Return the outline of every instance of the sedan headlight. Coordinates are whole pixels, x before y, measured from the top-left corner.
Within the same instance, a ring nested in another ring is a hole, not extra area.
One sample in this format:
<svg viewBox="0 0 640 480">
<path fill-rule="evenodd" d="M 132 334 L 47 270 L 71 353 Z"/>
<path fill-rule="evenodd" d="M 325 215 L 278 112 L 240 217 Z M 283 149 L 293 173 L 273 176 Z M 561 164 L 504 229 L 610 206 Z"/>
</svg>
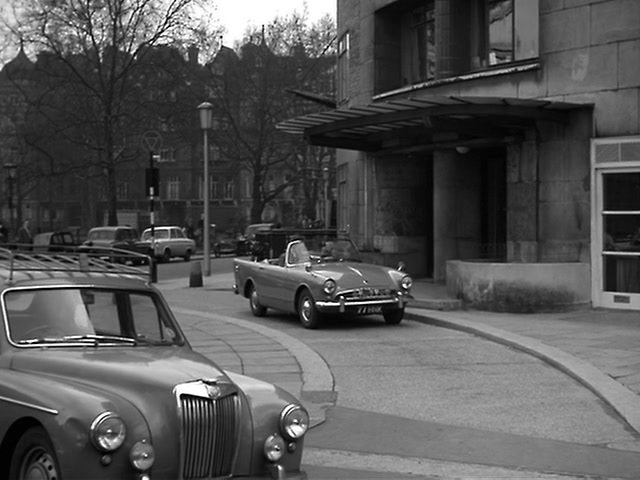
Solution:
<svg viewBox="0 0 640 480">
<path fill-rule="evenodd" d="M 126 436 L 126 427 L 122 419 L 114 413 L 106 411 L 97 416 L 92 423 L 90 429 L 91 438 L 94 445 L 97 449 L 103 452 L 110 452 L 116 450 L 124 443 Z"/>
<path fill-rule="evenodd" d="M 294 404 L 289 404 L 282 412 L 280 418 L 280 426 L 282 434 L 289 440 L 296 440 L 302 438 L 309 428 L 309 416 L 306 410 L 302 406 Z"/>
<path fill-rule="evenodd" d="M 326 279 L 323 285 L 323 290 L 326 295 L 330 295 L 334 293 L 335 292 L 337 287 L 336 282 L 332 279 Z"/>
<path fill-rule="evenodd" d="M 413 282 L 412 278 L 410 276 L 406 275 L 401 280 L 401 286 L 404 290 L 408 291 L 411 289 Z"/>
</svg>

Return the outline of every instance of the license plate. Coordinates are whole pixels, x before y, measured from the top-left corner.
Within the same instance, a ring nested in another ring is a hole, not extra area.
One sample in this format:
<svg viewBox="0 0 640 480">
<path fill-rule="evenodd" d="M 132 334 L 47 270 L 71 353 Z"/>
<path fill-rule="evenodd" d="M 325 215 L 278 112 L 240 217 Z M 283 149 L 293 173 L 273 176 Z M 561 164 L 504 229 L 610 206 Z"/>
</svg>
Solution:
<svg viewBox="0 0 640 480">
<path fill-rule="evenodd" d="M 371 314 L 378 314 L 382 313 L 382 307 L 378 306 L 361 306 L 363 307 L 358 307 L 357 313 L 360 315 Z"/>
</svg>

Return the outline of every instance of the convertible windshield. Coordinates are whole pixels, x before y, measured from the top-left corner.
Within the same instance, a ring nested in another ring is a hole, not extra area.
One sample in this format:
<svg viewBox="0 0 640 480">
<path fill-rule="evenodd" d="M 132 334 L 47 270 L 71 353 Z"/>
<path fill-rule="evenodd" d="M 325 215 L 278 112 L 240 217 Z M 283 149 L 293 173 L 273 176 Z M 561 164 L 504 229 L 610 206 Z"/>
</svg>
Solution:
<svg viewBox="0 0 640 480">
<path fill-rule="evenodd" d="M 183 342 L 168 313 L 153 294 L 113 289 L 79 288 L 41 288 L 34 289 L 8 290 L 3 297 L 4 311 L 10 337 L 13 342 L 20 345 L 39 345 L 45 343 L 59 344 L 63 343 L 101 345 L 167 345 L 182 344 Z"/>
<path fill-rule="evenodd" d="M 351 261 L 360 262 L 361 260 L 358 250 L 350 239 L 337 239 L 331 240 L 325 242 L 320 251 L 320 260 L 325 262 L 330 261 Z"/>
</svg>

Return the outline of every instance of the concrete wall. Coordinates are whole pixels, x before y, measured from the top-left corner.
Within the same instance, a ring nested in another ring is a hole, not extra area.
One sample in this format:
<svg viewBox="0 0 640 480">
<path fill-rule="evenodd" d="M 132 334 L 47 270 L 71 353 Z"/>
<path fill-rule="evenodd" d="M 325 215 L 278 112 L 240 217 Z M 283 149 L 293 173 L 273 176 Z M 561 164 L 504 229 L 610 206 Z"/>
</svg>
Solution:
<svg viewBox="0 0 640 480">
<path fill-rule="evenodd" d="M 462 301 L 465 307 L 489 311 L 522 313 L 559 311 L 588 306 L 590 302 L 590 284 L 584 280 L 590 277 L 590 265 L 585 263 L 494 263 L 475 261 L 452 260 L 447 262 L 446 286 L 448 294 Z"/>
</svg>

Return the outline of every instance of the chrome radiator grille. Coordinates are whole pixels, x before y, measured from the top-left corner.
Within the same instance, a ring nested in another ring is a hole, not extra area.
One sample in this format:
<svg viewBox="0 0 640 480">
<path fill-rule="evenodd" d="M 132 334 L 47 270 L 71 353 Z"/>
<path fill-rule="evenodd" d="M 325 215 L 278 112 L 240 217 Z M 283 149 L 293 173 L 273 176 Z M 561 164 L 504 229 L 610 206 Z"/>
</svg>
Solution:
<svg viewBox="0 0 640 480">
<path fill-rule="evenodd" d="M 340 295 L 348 301 L 351 300 L 372 300 L 392 298 L 395 293 L 396 292 L 389 288 L 363 287 L 365 288 L 359 288 L 342 292 Z"/>
<path fill-rule="evenodd" d="M 237 394 L 233 394 L 212 399 L 206 397 L 183 394 L 179 398 L 181 413 L 183 473 L 182 478 L 187 479 L 203 479 L 224 476 L 231 474 L 237 444 L 239 401 Z"/>
</svg>

